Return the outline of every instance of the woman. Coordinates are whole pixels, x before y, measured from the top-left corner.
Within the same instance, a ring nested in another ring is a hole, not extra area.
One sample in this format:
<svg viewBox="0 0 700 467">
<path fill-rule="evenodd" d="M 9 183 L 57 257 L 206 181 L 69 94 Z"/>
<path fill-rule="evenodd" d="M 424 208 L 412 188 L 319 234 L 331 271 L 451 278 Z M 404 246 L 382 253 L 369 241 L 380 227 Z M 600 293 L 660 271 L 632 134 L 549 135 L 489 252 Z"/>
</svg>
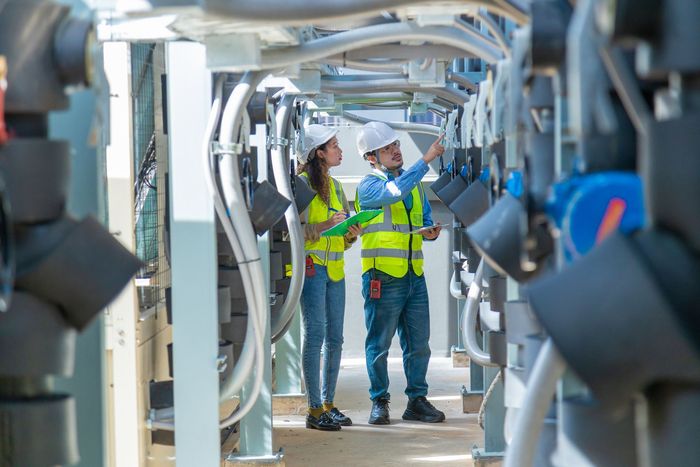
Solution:
<svg viewBox="0 0 700 467">
<path fill-rule="evenodd" d="M 349 206 L 340 183 L 329 175 L 329 169 L 341 165 L 342 151 L 336 138 L 337 130 L 314 124 L 305 129 L 304 148 L 298 172 L 317 193 L 301 217 L 304 227 L 306 258 L 306 275 L 301 300 L 305 337 L 303 349 L 303 370 L 308 398 L 308 413 L 306 417 L 306 428 L 333 431 L 352 424 L 351 420 L 334 406 L 334 396 L 340 365 L 342 347 L 345 300 L 345 289 L 343 252 L 353 244 L 362 230 L 359 225 L 350 226 L 348 233 L 343 236 L 320 236 L 322 232 L 345 220 L 349 211 Z M 323 372 L 320 368 L 320 354 L 323 345 Z"/>
</svg>

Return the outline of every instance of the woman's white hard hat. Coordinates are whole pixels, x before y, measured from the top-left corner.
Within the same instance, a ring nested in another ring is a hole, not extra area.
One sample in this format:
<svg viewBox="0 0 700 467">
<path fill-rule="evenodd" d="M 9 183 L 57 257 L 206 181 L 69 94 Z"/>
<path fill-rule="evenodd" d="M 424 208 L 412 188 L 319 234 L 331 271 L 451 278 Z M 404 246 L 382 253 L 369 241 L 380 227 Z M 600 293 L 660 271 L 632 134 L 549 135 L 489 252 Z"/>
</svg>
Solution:
<svg viewBox="0 0 700 467">
<path fill-rule="evenodd" d="M 302 157 L 299 157 L 299 162 L 305 164 L 314 157 L 315 151 L 316 149 L 329 141 L 338 134 L 338 129 L 318 124 L 311 124 L 305 127 L 304 136 Z"/>
</svg>

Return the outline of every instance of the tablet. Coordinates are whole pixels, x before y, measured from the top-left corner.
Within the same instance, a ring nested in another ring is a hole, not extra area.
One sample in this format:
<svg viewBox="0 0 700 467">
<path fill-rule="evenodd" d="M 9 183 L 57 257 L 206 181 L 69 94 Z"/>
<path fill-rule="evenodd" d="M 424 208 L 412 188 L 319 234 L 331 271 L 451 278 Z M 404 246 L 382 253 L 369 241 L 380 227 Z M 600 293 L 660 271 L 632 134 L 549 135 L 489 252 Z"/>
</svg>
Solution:
<svg viewBox="0 0 700 467">
<path fill-rule="evenodd" d="M 439 223 L 431 226 L 427 226 L 416 229 L 408 232 L 410 234 L 419 234 L 419 235 L 429 231 L 437 227 L 448 227 L 448 225 Z"/>
</svg>

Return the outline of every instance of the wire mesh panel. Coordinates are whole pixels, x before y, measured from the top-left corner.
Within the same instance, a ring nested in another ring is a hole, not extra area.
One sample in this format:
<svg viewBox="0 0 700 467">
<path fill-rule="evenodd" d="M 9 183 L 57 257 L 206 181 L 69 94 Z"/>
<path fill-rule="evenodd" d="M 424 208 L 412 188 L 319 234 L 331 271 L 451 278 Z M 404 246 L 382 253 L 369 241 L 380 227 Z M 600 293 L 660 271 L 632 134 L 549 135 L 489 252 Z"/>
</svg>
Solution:
<svg viewBox="0 0 700 467">
<path fill-rule="evenodd" d="M 158 311 L 159 306 L 165 306 L 163 289 L 169 285 L 169 264 L 163 257 L 165 250 L 162 245 L 166 204 L 164 194 L 164 187 L 159 187 L 159 172 L 167 169 L 161 166 L 167 158 L 157 157 L 158 139 L 156 120 L 156 101 L 161 97 L 156 95 L 154 79 L 158 79 L 163 70 L 156 71 L 154 65 L 155 44 L 139 44 L 131 44 L 131 59 L 133 130 L 135 185 L 134 183 L 135 204 L 134 208 L 135 222 L 136 254 L 145 263 L 137 278 L 137 286 L 139 293 L 139 304 L 142 314 L 149 314 Z"/>
</svg>

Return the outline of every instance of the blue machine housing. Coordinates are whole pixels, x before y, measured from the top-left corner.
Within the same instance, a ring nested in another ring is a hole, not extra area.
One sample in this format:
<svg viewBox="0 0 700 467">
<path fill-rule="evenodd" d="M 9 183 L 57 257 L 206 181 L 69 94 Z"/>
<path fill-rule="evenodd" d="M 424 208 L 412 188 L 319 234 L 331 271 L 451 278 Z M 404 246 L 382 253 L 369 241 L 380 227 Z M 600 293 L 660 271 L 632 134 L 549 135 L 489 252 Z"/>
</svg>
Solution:
<svg viewBox="0 0 700 467">
<path fill-rule="evenodd" d="M 546 207 L 547 213 L 561 232 L 562 244 L 566 260 L 571 261 L 587 253 L 609 233 L 611 228 L 624 233 L 629 233 L 643 227 L 645 223 L 645 214 L 642 183 L 638 175 L 625 172 L 605 172 L 589 175 L 577 175 L 565 181 L 553 185 L 553 190 Z"/>
</svg>

